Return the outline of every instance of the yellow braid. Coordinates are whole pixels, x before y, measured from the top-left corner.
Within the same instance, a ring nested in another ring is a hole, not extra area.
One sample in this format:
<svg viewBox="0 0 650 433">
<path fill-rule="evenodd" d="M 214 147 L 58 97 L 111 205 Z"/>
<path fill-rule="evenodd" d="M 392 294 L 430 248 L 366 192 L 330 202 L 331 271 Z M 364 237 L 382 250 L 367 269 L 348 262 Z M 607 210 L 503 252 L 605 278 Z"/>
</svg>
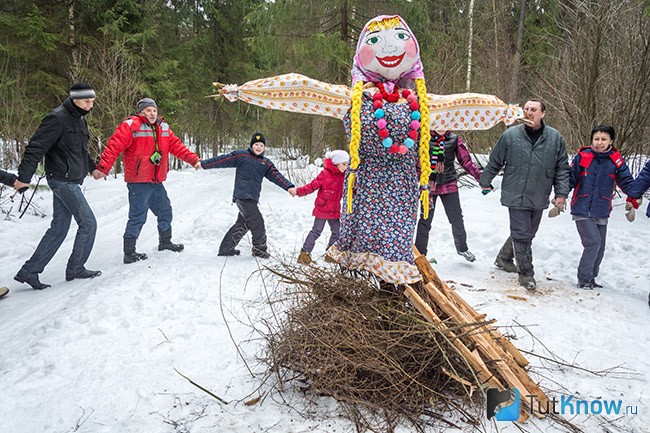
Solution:
<svg viewBox="0 0 650 433">
<path fill-rule="evenodd" d="M 360 80 L 354 83 L 351 107 L 351 113 L 350 118 L 351 122 L 350 133 L 350 142 L 349 146 L 350 154 L 350 167 L 351 171 L 348 177 L 347 194 L 347 213 L 352 213 L 353 188 L 356 177 L 356 170 L 360 164 L 359 153 L 359 148 L 361 136 L 361 113 L 362 97 L 364 82 Z"/>
<path fill-rule="evenodd" d="M 431 138 L 430 131 L 430 115 L 428 102 L 428 98 L 426 90 L 425 81 L 422 77 L 415 80 L 419 103 L 419 110 L 421 115 L 420 122 L 420 131 L 419 152 L 421 172 L 420 181 L 420 186 L 423 188 L 420 199 L 423 207 L 423 217 L 428 219 L 429 205 L 429 196 L 430 192 L 428 188 L 429 179 L 431 171 L 429 148 L 429 143 Z"/>
</svg>

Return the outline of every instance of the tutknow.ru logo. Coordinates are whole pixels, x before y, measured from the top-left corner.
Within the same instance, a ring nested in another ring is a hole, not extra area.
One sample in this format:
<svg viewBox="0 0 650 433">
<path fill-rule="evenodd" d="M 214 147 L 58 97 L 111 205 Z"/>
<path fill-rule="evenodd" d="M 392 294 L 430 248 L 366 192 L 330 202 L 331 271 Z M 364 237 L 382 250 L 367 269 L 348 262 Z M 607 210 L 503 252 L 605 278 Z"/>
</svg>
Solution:
<svg viewBox="0 0 650 433">
<path fill-rule="evenodd" d="M 534 411 L 545 415 L 549 414 L 566 415 L 612 415 L 617 416 L 638 414 L 638 405 L 624 405 L 622 400 L 602 399 L 588 400 L 575 398 L 575 395 L 561 395 L 559 399 L 555 396 L 548 400 L 540 401 L 537 395 L 528 395 L 524 397 L 530 415 Z M 498 421 L 515 421 L 519 418 L 521 406 L 521 397 L 519 392 L 515 387 L 502 391 L 496 388 L 490 388 L 487 392 L 487 416 L 490 420 L 493 416 Z"/>
</svg>

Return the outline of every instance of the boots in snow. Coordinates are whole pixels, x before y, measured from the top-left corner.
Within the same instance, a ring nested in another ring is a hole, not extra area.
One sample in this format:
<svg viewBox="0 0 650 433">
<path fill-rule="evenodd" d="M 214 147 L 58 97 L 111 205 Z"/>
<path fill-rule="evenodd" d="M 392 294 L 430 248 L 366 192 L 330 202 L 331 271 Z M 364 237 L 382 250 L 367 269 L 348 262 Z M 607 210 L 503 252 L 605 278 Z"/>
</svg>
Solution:
<svg viewBox="0 0 650 433">
<path fill-rule="evenodd" d="M 172 233 L 170 229 L 169 231 L 163 232 L 159 232 L 159 244 L 158 249 L 159 251 L 168 250 L 175 252 L 179 252 L 184 249 L 184 245 L 180 243 L 176 244 L 171 242 Z"/>
<path fill-rule="evenodd" d="M 30 285 L 34 289 L 41 290 L 52 286 L 45 283 L 40 282 L 38 274 L 31 274 L 26 272 L 22 269 L 14 276 L 14 280 L 15 280 L 21 283 L 26 283 Z"/>
<path fill-rule="evenodd" d="M 309 253 L 304 250 L 301 250 L 298 257 L 297 262 L 300 264 L 304 265 L 308 265 L 312 263 L 313 261 Z"/>
<path fill-rule="evenodd" d="M 147 259 L 147 255 L 143 253 L 136 253 L 136 245 L 137 239 L 128 238 L 124 238 L 124 247 L 123 245 L 124 254 L 123 263 L 128 264 L 133 263 L 138 261 Z"/>
<path fill-rule="evenodd" d="M 468 250 L 467 251 L 459 252 L 457 253 L 471 263 L 475 261 L 475 255 Z"/>
<path fill-rule="evenodd" d="M 264 246 L 253 246 L 252 250 L 252 254 L 254 257 L 265 258 L 263 259 L 270 258 L 270 255 L 267 250 L 267 248 L 264 244 Z"/>
<path fill-rule="evenodd" d="M 532 250 L 532 242 L 530 241 L 523 242 L 517 241 L 512 241 L 519 277 L 519 283 L 527 289 L 531 290 L 536 288 L 536 282 L 534 278 L 534 272 Z"/>
<path fill-rule="evenodd" d="M 240 250 L 236 249 L 231 249 L 233 250 L 225 251 L 219 251 L 218 256 L 236 256 L 240 255 Z"/>
<path fill-rule="evenodd" d="M 512 242 L 512 239 L 509 237 L 505 242 L 499 252 L 494 263 L 496 267 L 507 272 L 513 273 L 517 273 L 517 268 L 514 262 L 514 254 Z"/>
</svg>

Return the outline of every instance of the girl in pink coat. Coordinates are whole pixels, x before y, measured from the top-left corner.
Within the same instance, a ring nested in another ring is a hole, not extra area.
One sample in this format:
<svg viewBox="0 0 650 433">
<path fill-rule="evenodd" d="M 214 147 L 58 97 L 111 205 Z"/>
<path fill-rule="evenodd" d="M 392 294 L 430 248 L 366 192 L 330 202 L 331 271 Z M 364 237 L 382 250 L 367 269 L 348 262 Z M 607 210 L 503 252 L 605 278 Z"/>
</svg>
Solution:
<svg viewBox="0 0 650 433">
<path fill-rule="evenodd" d="M 312 214 L 315 218 L 313 226 L 305 240 L 298 259 L 299 264 L 310 264 L 312 260 L 310 255 L 324 228 L 326 221 L 329 225 L 331 233 L 327 248 L 334 244 L 339 239 L 341 202 L 343 190 L 344 177 L 351 157 L 345 150 L 335 150 L 326 154 L 324 162 L 324 168 L 312 182 L 297 189 L 297 196 L 302 197 L 318 190 Z M 328 255 L 324 259 L 328 262 Z"/>
</svg>

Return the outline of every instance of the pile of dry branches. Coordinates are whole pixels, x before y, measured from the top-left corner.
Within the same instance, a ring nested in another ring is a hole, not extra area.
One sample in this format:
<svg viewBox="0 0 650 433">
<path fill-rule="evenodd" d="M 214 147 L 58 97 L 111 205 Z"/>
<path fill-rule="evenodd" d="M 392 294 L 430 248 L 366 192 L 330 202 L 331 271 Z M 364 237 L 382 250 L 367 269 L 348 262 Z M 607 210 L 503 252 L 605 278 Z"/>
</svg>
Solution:
<svg viewBox="0 0 650 433">
<path fill-rule="evenodd" d="M 402 420 L 421 426 L 435 418 L 448 423 L 451 416 L 439 415 L 453 408 L 455 417 L 474 424 L 478 421 L 465 410 L 475 388 L 471 384 L 478 383 L 469 364 L 438 327 L 426 321 L 402 293 L 393 286 L 381 287 L 370 278 L 347 275 L 338 270 L 317 268 L 301 268 L 285 265 L 271 272 L 281 277 L 281 283 L 269 303 L 276 311 L 274 323 L 268 322 L 266 363 L 277 374 L 279 383 L 295 383 L 300 389 L 335 398 L 358 421 L 358 408 L 363 408 L 384 423 L 383 429 Z M 461 337 L 477 326 L 448 322 L 448 330 Z"/>
</svg>

